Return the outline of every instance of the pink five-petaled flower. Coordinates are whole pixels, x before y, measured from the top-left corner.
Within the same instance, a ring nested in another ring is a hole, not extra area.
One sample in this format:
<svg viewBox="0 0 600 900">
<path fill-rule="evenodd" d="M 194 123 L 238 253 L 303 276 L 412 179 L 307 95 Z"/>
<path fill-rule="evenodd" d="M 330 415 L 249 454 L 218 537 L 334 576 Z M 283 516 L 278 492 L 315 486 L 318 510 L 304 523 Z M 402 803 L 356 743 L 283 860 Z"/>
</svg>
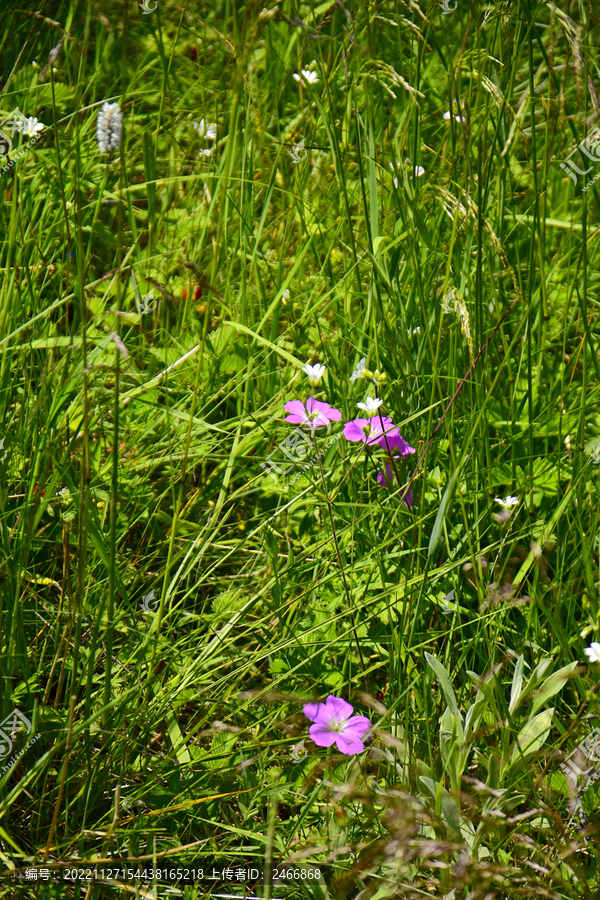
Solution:
<svg viewBox="0 0 600 900">
<path fill-rule="evenodd" d="M 372 418 L 358 418 L 349 422 L 344 425 L 344 435 L 347 440 L 354 442 L 361 441 L 370 446 L 378 443 L 384 448 L 386 437 L 389 443 L 391 438 L 400 436 L 398 430 L 393 424 L 391 418 L 387 417 L 374 417 Z"/>
<path fill-rule="evenodd" d="M 330 425 L 330 421 L 339 421 L 341 418 L 341 412 L 322 401 L 318 401 L 313 397 L 309 397 L 304 405 L 300 400 L 290 401 L 284 405 L 284 409 L 292 414 L 286 417 L 285 421 L 297 424 L 307 425 L 312 429 Z"/>
<path fill-rule="evenodd" d="M 309 732 L 310 737 L 318 746 L 327 747 L 336 744 L 338 750 L 347 755 L 351 755 L 361 752 L 364 748 L 363 739 L 372 725 L 367 717 L 353 714 L 353 706 L 343 699 L 329 694 L 325 703 L 310 703 L 304 706 L 303 711 L 305 716 L 315 724 L 310 725 Z"/>
</svg>

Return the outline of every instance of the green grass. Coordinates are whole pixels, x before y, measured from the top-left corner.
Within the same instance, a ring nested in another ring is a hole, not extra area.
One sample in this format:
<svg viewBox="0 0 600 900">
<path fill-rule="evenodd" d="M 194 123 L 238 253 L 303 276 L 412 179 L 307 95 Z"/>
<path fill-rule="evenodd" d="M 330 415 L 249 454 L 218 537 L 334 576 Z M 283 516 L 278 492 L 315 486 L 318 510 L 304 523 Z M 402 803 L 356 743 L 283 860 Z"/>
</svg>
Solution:
<svg viewBox="0 0 600 900">
<path fill-rule="evenodd" d="M 598 164 L 577 150 L 572 161 L 591 172 L 574 183 L 560 165 L 597 126 L 600 98 L 598 19 L 593 5 L 513 2 L 480 5 L 461 0 L 449 16 L 435 3 L 275 4 L 160 0 L 148 15 L 133 3 L 60 0 L 40 7 L 13 2 L 2 12 L 2 114 L 17 108 L 45 123 L 39 141 L 0 175 L 2 230 L 0 314 L 0 542 L 0 715 L 19 709 L 33 726 L 12 736 L 17 759 L 0 777 L 0 859 L 4 867 L 122 857 L 268 867 L 295 860 L 322 868 L 324 884 L 250 885 L 260 897 L 361 898 L 595 898 L 599 895 L 596 785 L 568 780 L 558 766 L 598 725 L 598 669 L 582 652 L 599 634 L 600 499 L 595 444 L 600 441 L 598 192 L 582 190 Z M 382 406 L 417 453 L 395 463 L 401 483 L 386 491 L 376 480 L 384 455 L 344 440 L 341 422 L 316 437 L 323 458 L 304 472 L 278 448 L 294 431 L 284 420 L 283 403 L 310 395 L 303 364 L 321 362 L 328 368 L 315 394 L 352 419 L 369 386 L 349 377 L 361 357 L 385 374 Z M 347 698 L 375 727 L 366 752 L 349 758 L 311 742 L 302 706 L 331 694 Z M 204 897 L 212 886 L 120 884 L 0 883 L 5 897 Z M 104 100 L 121 104 L 125 138 L 119 153 L 98 153 L 95 120 Z M 271 456 L 289 474 L 274 480 L 260 466 Z M 496 496 L 520 501 L 503 522 Z M 217 126 L 214 142 L 192 127 L 202 119 Z M 319 81 L 299 84 L 292 75 L 310 67 Z M 302 140 L 308 155 L 296 164 L 291 152 Z M 146 313 L 141 300 L 152 289 L 155 306 Z M 414 505 L 401 502 L 410 478 Z M 15 134 L 12 158 L 26 140 Z"/>
</svg>

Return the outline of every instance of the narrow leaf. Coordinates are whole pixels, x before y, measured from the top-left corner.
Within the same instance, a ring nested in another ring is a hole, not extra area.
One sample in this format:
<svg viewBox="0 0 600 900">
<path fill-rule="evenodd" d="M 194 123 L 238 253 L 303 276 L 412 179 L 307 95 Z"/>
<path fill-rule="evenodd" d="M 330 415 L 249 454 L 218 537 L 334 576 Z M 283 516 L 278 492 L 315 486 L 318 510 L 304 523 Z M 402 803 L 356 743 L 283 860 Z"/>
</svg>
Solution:
<svg viewBox="0 0 600 900">
<path fill-rule="evenodd" d="M 438 544 L 447 509 L 451 499 L 462 464 L 463 460 L 460 460 L 448 483 L 440 505 L 432 531 L 429 544 L 428 555 L 430 558 L 434 553 Z"/>
<path fill-rule="evenodd" d="M 447 702 L 451 710 L 457 717 L 462 725 L 462 717 L 459 711 L 455 695 L 449 675 L 441 662 L 427 652 L 424 653 L 426 661 L 433 670 L 441 687 Z"/>
<path fill-rule="evenodd" d="M 522 686 L 523 679 L 524 657 L 522 654 L 517 660 L 515 668 L 511 690 L 511 694 L 509 706 L 509 713 L 512 715 L 518 704 Z"/>
</svg>

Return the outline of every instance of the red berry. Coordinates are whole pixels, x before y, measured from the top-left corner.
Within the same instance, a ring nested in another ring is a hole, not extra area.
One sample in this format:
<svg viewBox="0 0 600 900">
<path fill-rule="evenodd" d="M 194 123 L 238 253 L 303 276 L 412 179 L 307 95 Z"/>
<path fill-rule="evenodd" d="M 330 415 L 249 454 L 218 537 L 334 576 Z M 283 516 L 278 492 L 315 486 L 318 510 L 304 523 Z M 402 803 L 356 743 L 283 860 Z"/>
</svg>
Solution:
<svg viewBox="0 0 600 900">
<path fill-rule="evenodd" d="M 202 295 L 202 289 L 200 285 L 196 285 L 194 288 L 194 300 L 197 301 Z"/>
</svg>

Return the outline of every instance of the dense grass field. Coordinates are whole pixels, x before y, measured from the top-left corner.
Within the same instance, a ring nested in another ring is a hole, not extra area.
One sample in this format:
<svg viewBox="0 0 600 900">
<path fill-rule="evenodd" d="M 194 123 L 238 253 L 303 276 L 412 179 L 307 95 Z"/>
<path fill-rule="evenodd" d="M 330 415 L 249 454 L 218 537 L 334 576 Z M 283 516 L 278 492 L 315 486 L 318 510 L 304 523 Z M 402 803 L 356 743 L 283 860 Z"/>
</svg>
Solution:
<svg viewBox="0 0 600 900">
<path fill-rule="evenodd" d="M 307 3 L 228 0 L 4 0 L 1 26 L 0 575 L 0 897 L 89 900 L 124 897 L 499 900 L 600 898 L 600 702 L 600 410 L 600 196 L 600 7 L 595 3 L 363 0 Z"/>
</svg>

